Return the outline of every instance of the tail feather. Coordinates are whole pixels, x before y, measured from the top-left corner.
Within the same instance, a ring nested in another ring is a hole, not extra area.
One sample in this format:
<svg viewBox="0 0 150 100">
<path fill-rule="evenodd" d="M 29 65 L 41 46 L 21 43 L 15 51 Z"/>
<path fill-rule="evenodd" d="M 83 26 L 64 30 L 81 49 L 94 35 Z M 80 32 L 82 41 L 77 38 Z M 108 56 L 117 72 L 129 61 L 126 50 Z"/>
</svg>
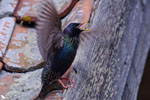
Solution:
<svg viewBox="0 0 150 100">
<path fill-rule="evenodd" d="M 53 80 L 55 81 L 51 82 L 51 84 L 46 85 L 46 84 L 42 86 L 42 88 L 38 96 L 36 96 L 38 97 L 33 100 L 44 100 L 44 98 L 48 96 L 46 95 L 54 90 L 62 90 L 63 88 L 61 85 L 58 81 L 59 80 Z"/>
</svg>

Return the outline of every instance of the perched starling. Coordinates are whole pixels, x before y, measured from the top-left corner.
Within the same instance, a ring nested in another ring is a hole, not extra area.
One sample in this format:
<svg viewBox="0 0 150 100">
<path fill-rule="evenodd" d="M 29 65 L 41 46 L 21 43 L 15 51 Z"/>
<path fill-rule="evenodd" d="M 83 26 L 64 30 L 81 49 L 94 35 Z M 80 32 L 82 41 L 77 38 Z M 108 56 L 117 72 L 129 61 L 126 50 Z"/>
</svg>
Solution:
<svg viewBox="0 0 150 100">
<path fill-rule="evenodd" d="M 83 31 L 88 31 L 88 29 L 80 29 L 80 26 L 87 22 L 79 23 L 72 23 L 67 26 L 64 30 L 63 32 L 61 29 L 61 22 L 52 0 L 45 0 L 43 4 L 42 8 L 37 21 L 37 26 L 38 40 L 38 44 L 39 50 L 46 64 L 43 70 L 42 75 L 42 88 L 39 95 L 37 100 L 43 100 L 44 97 L 48 92 L 49 91 L 53 90 L 52 84 L 57 81 L 58 83 L 58 80 L 61 84 L 60 80 L 61 76 L 66 72 L 71 65 L 75 57 L 78 47 L 80 40 L 80 33 Z"/>
</svg>

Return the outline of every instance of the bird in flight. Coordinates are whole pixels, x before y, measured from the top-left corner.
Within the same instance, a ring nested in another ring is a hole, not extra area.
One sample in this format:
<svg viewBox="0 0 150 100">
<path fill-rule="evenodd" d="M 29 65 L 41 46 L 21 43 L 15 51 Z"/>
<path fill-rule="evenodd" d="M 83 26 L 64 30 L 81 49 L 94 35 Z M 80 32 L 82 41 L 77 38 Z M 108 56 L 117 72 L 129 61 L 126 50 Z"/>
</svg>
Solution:
<svg viewBox="0 0 150 100">
<path fill-rule="evenodd" d="M 72 85 L 66 86 L 65 86 L 61 80 L 61 76 L 68 70 L 72 63 L 76 55 L 77 50 L 80 42 L 82 42 L 84 36 L 89 34 L 91 32 L 83 32 L 86 31 L 90 31 L 87 29 L 82 29 L 79 27 L 87 22 L 87 21 L 80 23 L 70 23 L 62 32 L 61 26 L 61 22 L 60 18 L 52 1 L 53 0 L 45 0 L 42 6 L 41 11 L 37 20 L 37 26 L 36 26 L 38 37 L 38 44 L 39 50 L 46 64 L 45 65 L 42 72 L 42 88 L 39 94 L 37 99 L 34 100 L 43 100 L 44 97 L 48 92 L 49 91 L 53 90 L 51 86 L 51 84 L 52 84 L 57 81 L 58 82 L 65 88 L 68 88 Z"/>
</svg>

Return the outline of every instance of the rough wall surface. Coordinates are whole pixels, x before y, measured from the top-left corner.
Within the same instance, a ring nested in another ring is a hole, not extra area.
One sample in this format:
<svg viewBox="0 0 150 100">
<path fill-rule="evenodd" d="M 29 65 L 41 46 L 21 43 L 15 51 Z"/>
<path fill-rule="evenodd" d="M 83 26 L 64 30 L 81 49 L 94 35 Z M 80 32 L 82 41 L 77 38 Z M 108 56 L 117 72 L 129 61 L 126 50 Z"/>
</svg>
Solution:
<svg viewBox="0 0 150 100">
<path fill-rule="evenodd" d="M 150 31 L 148 27 L 150 27 L 150 18 L 148 13 L 150 4 L 150 0 L 97 0 L 98 5 L 94 5 L 99 7 L 97 9 L 95 12 L 96 13 L 93 21 L 92 22 L 91 29 L 93 32 L 93 34 L 98 34 L 93 41 L 87 41 L 87 43 L 78 50 L 78 54 L 74 63 L 74 68 L 76 68 L 78 73 L 72 76 L 76 83 L 76 89 L 70 89 L 66 92 L 65 96 L 65 100 L 136 100 L 136 96 L 138 91 L 138 87 L 140 82 L 146 58 L 150 44 Z M 145 48 L 144 50 L 141 48 Z"/>
</svg>

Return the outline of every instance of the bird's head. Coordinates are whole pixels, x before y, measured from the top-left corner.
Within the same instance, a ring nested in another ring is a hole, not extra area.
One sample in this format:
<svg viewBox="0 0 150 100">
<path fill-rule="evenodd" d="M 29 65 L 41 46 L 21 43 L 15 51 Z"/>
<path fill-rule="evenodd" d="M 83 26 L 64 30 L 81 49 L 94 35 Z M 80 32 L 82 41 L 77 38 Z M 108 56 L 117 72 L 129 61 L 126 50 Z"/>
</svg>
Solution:
<svg viewBox="0 0 150 100">
<path fill-rule="evenodd" d="M 90 31 L 87 29 L 82 29 L 79 27 L 86 23 L 88 22 L 86 21 L 85 21 L 81 23 L 71 23 L 64 29 L 63 33 L 69 35 L 71 37 L 77 36 L 83 31 Z"/>
</svg>

